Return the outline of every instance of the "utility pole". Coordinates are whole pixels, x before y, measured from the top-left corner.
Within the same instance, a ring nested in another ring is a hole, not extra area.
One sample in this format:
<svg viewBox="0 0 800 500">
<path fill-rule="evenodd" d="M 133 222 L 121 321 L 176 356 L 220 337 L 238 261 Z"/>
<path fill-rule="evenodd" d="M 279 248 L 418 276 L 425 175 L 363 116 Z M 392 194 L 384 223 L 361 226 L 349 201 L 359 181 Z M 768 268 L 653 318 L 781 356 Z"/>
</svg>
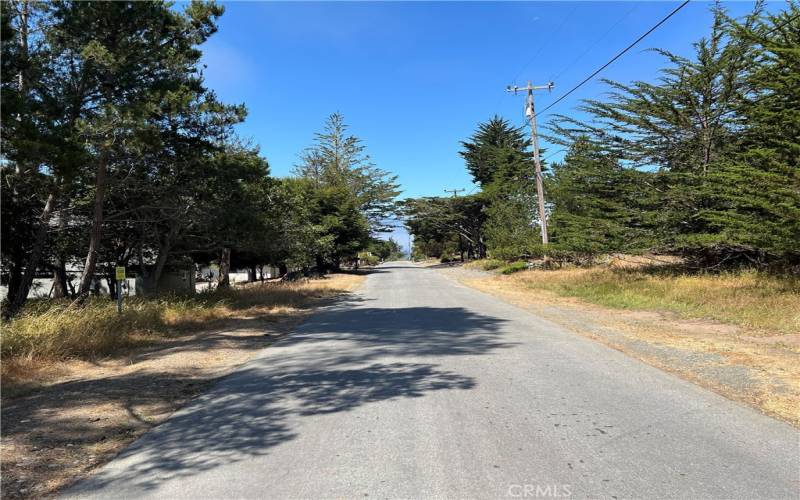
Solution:
<svg viewBox="0 0 800 500">
<path fill-rule="evenodd" d="M 540 86 L 533 86 L 529 80 L 526 87 L 508 86 L 506 92 L 512 92 L 516 95 L 520 91 L 527 91 L 527 100 L 525 114 L 529 120 L 531 128 L 531 141 L 533 150 L 535 167 L 538 208 L 540 220 L 542 242 L 545 247 L 548 243 L 548 236 L 543 187 L 542 172 L 539 151 L 536 117 L 533 92 L 536 90 L 546 90 L 551 91 L 554 86 L 553 82 Z"/>
<path fill-rule="evenodd" d="M 459 248 L 460 260 L 463 264 L 464 260 L 463 239 L 461 233 L 459 233 Z M 460 189 L 444 189 L 445 192 L 449 192 L 453 194 L 453 198 L 457 197 L 459 192 L 464 192 L 465 188 Z"/>
</svg>

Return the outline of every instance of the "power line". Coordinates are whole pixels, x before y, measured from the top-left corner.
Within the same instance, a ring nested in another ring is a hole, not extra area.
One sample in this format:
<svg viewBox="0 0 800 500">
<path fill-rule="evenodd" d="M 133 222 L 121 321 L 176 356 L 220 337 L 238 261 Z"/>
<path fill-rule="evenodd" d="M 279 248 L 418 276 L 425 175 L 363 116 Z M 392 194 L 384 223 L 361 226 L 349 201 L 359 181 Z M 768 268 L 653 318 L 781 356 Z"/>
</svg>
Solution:
<svg viewBox="0 0 800 500">
<path fill-rule="evenodd" d="M 515 76 L 512 80 L 512 84 L 516 85 L 517 80 L 530 65 L 544 50 L 555 38 L 556 33 L 561 30 L 568 20 L 578 7 L 578 5 L 574 5 L 567 13 L 555 29 L 551 30 L 546 38 L 544 43 L 540 45 L 538 50 L 534 54 L 524 65 L 520 71 Z M 497 108 L 502 98 L 499 96 L 493 107 L 495 109 Z M 527 120 L 523 120 L 519 126 L 521 127 L 527 124 Z"/>
<path fill-rule="evenodd" d="M 586 48 L 586 50 L 572 61 L 555 76 L 552 80 L 557 80 L 567 71 L 571 68 L 581 59 L 587 55 L 590 51 L 596 47 L 598 43 L 604 39 L 613 30 L 621 23 L 634 11 L 639 7 L 635 5 L 630 9 L 620 18 L 613 25 L 609 27 L 607 31 Z"/>
<path fill-rule="evenodd" d="M 566 149 L 561 149 L 552 153 L 546 157 L 541 160 L 544 161 L 545 161 L 559 153 L 566 151 Z"/>
<path fill-rule="evenodd" d="M 593 78 L 607 67 L 618 59 L 659 27 L 689 3 L 691 0 L 685 0 L 685 1 L 633 42 L 598 69 L 541 111 L 537 112 L 537 116 L 542 114 L 557 104 Z"/>
<path fill-rule="evenodd" d="M 770 30 L 763 35 L 763 36 L 767 36 L 773 33 L 773 32 L 786 26 L 793 21 L 800 18 L 800 14 L 799 14 L 789 18 L 787 21 L 777 26 L 775 26 Z"/>
<path fill-rule="evenodd" d="M 691 1 L 687 0 L 679 6 L 640 37 L 600 68 L 545 108 L 541 111 L 537 113 L 537 116 L 544 113 L 557 104 L 573 92 L 586 83 L 643 39 L 651 33 Z M 783 28 L 792 22 L 800 18 L 800 14 L 788 18 L 783 24 L 775 26 L 762 36 L 767 36 L 778 30 Z"/>
<path fill-rule="evenodd" d="M 550 43 L 555 37 L 553 35 L 560 31 L 577 8 L 577 4 L 568 12 L 562 20 L 558 27 L 551 31 L 546 40 L 545 43 L 540 46 L 538 51 L 533 55 L 512 80 L 513 83 L 517 83 L 515 82 L 528 67 L 542 52 Z"/>
</svg>

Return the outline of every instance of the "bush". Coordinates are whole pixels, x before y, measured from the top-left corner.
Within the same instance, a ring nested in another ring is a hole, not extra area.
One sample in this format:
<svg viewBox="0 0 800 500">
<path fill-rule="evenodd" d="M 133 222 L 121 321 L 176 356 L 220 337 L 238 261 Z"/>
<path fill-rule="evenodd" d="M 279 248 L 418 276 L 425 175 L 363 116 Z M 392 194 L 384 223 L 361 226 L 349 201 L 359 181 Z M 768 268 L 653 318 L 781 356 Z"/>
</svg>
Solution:
<svg viewBox="0 0 800 500">
<path fill-rule="evenodd" d="M 488 271 L 497 269 L 502 267 L 506 265 L 505 261 L 497 259 L 486 259 L 480 263 L 482 269 Z"/>
<path fill-rule="evenodd" d="M 507 275 L 511 274 L 528 269 L 528 263 L 523 261 L 516 261 L 518 262 L 513 262 L 498 269 L 501 274 Z"/>
<path fill-rule="evenodd" d="M 379 265 L 380 261 L 379 257 L 375 255 L 370 252 L 361 252 L 357 255 L 361 265 L 372 266 Z"/>
</svg>

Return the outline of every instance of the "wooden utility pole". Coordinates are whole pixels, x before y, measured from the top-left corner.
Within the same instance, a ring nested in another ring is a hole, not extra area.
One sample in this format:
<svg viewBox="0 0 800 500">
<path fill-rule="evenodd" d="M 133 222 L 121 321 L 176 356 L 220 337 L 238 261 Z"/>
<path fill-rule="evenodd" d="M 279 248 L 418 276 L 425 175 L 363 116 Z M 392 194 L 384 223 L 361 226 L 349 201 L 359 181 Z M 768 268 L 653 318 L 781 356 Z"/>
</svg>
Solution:
<svg viewBox="0 0 800 500">
<path fill-rule="evenodd" d="M 534 158 L 538 207 L 542 240 L 543 245 L 548 245 L 548 236 L 543 187 L 542 172 L 539 150 L 536 117 L 533 92 L 536 90 L 546 90 L 551 91 L 554 86 L 553 82 L 549 82 L 547 85 L 539 86 L 533 86 L 529 80 L 526 87 L 508 86 L 506 92 L 512 92 L 516 95 L 520 91 L 527 91 L 527 102 L 525 112 L 526 116 L 529 120 L 531 128 L 531 140 Z"/>
</svg>

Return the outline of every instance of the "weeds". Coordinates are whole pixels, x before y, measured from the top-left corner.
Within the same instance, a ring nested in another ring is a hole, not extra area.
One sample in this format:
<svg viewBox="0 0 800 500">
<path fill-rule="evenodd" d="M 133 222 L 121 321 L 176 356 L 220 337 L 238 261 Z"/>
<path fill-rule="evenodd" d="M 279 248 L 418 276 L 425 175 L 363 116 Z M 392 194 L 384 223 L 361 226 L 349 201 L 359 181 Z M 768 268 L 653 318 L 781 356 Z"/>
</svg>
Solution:
<svg viewBox="0 0 800 500">
<path fill-rule="evenodd" d="M 69 302 L 49 300 L 32 302 L 13 320 L 2 325 L 0 352 L 4 360 L 28 358 L 64 359 L 73 357 L 86 358 L 111 354 L 119 350 L 146 344 L 187 329 L 245 312 L 249 314 L 266 314 L 297 311 L 310 305 L 313 300 L 340 293 L 354 286 L 358 276 L 341 275 L 334 279 L 324 279 L 295 283 L 268 283 L 234 289 L 207 292 L 191 297 L 170 296 L 150 299 L 135 297 L 127 299 L 122 314 L 117 312 L 115 304 L 106 298 L 94 298 L 80 307 L 71 306 Z"/>
<path fill-rule="evenodd" d="M 502 274 L 507 275 L 516 273 L 522 271 L 526 270 L 528 267 L 526 262 L 522 261 L 516 261 L 518 262 L 513 262 L 498 268 L 498 271 Z"/>
<path fill-rule="evenodd" d="M 482 268 L 487 271 L 497 269 L 505 265 L 505 262 L 503 261 L 492 259 L 488 259 L 482 262 Z"/>
<path fill-rule="evenodd" d="M 547 290 L 566 296 L 578 297 L 587 301 L 614 308 L 672 311 L 689 318 L 708 318 L 752 328 L 790 333 L 800 332 L 800 281 L 795 277 L 777 276 L 751 271 L 745 271 L 716 274 L 685 274 L 652 272 L 646 269 L 601 267 L 585 269 L 568 269 L 545 271 L 533 270 L 509 278 L 529 287 Z"/>
</svg>

